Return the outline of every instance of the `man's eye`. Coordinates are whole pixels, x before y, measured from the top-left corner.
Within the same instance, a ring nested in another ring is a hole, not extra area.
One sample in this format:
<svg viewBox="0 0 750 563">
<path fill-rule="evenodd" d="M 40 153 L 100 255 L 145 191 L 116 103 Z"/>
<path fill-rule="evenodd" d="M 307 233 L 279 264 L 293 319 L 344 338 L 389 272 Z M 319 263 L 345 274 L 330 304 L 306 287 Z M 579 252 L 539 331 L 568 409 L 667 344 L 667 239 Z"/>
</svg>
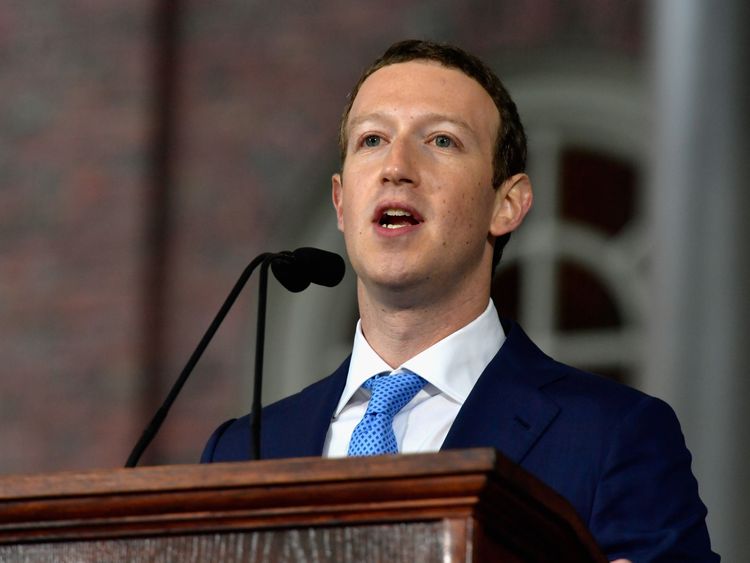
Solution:
<svg viewBox="0 0 750 563">
<path fill-rule="evenodd" d="M 437 147 L 444 148 L 449 148 L 455 145 L 454 144 L 453 140 L 449 137 L 445 135 L 439 135 L 434 138 L 434 142 Z"/>
<path fill-rule="evenodd" d="M 380 143 L 381 139 L 379 136 L 375 135 L 369 135 L 365 137 L 363 141 L 363 145 L 367 147 L 377 147 Z"/>
</svg>

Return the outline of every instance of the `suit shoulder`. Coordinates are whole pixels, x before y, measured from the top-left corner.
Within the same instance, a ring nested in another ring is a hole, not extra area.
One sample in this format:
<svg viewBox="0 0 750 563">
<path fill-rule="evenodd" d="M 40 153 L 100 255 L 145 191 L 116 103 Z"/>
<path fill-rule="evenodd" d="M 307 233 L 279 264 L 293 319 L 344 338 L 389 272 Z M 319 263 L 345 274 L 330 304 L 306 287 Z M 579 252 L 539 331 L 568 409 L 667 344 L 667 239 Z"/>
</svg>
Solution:
<svg viewBox="0 0 750 563">
<path fill-rule="evenodd" d="M 345 383 L 348 370 L 348 358 L 335 372 L 311 384 L 299 391 L 291 395 L 274 402 L 263 408 L 264 413 L 264 417 L 283 415 L 290 412 L 299 411 L 300 407 L 309 405 L 311 401 L 324 401 L 335 395 L 337 400 Z"/>
<path fill-rule="evenodd" d="M 598 402 L 603 401 L 611 406 L 615 406 L 620 404 L 624 406 L 635 404 L 650 396 L 643 392 L 613 379 L 591 372 L 583 370 L 552 360 L 560 376 L 549 383 L 539 388 L 549 393 L 553 393 L 558 396 L 568 398 L 577 398 L 581 400 L 594 400 Z"/>
<path fill-rule="evenodd" d="M 576 368 L 558 361 L 548 356 L 531 340 L 517 323 L 505 320 L 503 324 L 507 337 L 495 360 L 497 369 L 513 373 L 518 383 L 539 389 L 543 392 L 561 400 L 587 401 L 604 402 L 611 406 L 635 404 L 647 396 L 642 392 L 609 378 Z"/>
<path fill-rule="evenodd" d="M 497 356 L 496 370 L 510 372 L 516 384 L 536 389 L 560 408 L 561 416 L 586 421 L 597 421 L 602 424 L 616 424 L 631 415 L 645 408 L 661 412 L 666 416 L 674 416 L 672 409 L 666 403 L 643 392 L 609 378 L 576 368 L 553 359 L 548 356 L 533 343 L 517 323 L 507 323 L 507 339 Z"/>
<path fill-rule="evenodd" d="M 262 412 L 262 426 L 264 436 L 283 434 L 285 429 L 305 427 L 312 420 L 326 417 L 325 412 L 332 401 L 336 401 L 345 382 L 348 369 L 348 358 L 334 373 L 312 384 L 292 395 L 263 407 Z M 205 446 L 200 462 L 232 461 L 247 460 L 251 445 L 250 428 L 250 413 L 241 417 L 229 420 L 220 425 L 212 434 Z"/>
</svg>

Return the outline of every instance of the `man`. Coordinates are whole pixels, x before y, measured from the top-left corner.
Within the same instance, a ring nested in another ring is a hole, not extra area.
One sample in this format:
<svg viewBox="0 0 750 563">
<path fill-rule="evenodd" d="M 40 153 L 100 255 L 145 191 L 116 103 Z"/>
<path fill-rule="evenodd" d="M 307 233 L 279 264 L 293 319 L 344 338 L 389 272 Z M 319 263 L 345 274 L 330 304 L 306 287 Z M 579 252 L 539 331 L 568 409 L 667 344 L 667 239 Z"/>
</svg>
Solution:
<svg viewBox="0 0 750 563">
<path fill-rule="evenodd" d="M 705 514 L 690 467 L 690 457 L 672 410 L 662 402 L 615 383 L 554 362 L 535 347 L 515 322 L 500 323 L 490 297 L 491 273 L 511 232 L 521 224 L 533 201 L 531 183 L 525 172 L 526 143 L 515 106 L 497 77 L 480 60 L 454 47 L 415 40 L 395 44 L 364 73 L 353 91 L 342 120 L 340 137 L 342 168 L 332 179 L 333 202 L 351 263 L 356 271 L 360 315 L 352 355 L 333 375 L 263 410 L 262 457 L 337 456 L 389 452 L 417 452 L 476 446 L 493 446 L 568 498 L 611 560 L 626 557 L 634 561 L 714 561 L 705 525 Z M 248 459 L 249 425 L 246 417 L 223 424 L 207 443 L 202 461 Z M 402 400 L 386 417 L 380 405 L 396 394 Z"/>
</svg>

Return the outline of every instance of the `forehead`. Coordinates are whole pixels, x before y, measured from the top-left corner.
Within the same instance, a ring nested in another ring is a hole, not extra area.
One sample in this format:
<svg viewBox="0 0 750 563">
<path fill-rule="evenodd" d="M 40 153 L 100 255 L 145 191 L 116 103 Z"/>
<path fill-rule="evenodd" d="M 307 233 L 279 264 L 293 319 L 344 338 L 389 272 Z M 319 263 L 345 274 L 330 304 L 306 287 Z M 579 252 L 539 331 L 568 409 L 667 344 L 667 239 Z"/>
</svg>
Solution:
<svg viewBox="0 0 750 563">
<path fill-rule="evenodd" d="M 415 118 L 422 114 L 443 115 L 466 122 L 479 133 L 486 132 L 493 139 L 500 121 L 499 113 L 492 98 L 477 81 L 457 69 L 447 67 L 435 61 L 419 60 L 389 65 L 374 72 L 362 84 L 351 107 L 348 123 L 371 114 L 394 115 Z"/>
</svg>

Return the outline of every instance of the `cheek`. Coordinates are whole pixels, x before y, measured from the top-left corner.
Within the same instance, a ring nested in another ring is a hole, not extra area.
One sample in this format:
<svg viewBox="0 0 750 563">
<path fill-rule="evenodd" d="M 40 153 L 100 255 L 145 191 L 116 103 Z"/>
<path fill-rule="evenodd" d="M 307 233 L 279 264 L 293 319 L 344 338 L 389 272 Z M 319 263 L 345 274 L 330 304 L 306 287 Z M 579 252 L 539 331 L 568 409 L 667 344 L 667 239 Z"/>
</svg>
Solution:
<svg viewBox="0 0 750 563">
<path fill-rule="evenodd" d="M 487 187 L 482 189 L 468 190 L 458 194 L 451 201 L 443 200 L 445 221 L 449 232 L 464 245 L 468 246 L 480 240 L 484 240 L 489 231 L 493 208 L 492 209 L 494 199 L 491 194 L 487 195 Z"/>
<path fill-rule="evenodd" d="M 365 219 L 367 213 L 362 202 L 358 201 L 357 198 L 351 198 L 343 208 L 340 223 L 342 227 L 345 237 L 352 240 L 364 234 L 366 227 L 369 222 Z"/>
<path fill-rule="evenodd" d="M 472 226 L 483 225 L 491 214 L 493 198 L 487 191 L 486 187 L 477 186 L 476 189 L 470 189 L 464 190 L 457 194 L 447 205 L 447 209 L 458 220 L 468 226 Z"/>
</svg>

